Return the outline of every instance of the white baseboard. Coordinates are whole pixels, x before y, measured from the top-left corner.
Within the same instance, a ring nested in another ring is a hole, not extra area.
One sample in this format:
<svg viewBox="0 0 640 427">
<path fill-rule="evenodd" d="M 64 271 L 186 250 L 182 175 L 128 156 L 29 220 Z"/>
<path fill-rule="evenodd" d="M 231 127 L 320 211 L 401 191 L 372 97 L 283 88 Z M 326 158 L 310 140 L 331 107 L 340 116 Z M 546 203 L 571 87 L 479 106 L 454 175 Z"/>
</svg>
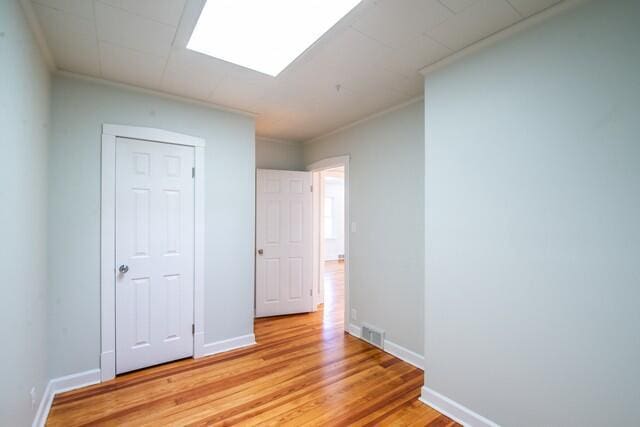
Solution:
<svg viewBox="0 0 640 427">
<path fill-rule="evenodd" d="M 197 352 L 198 356 L 196 357 L 201 357 L 208 356 L 256 344 L 254 333 L 241 336 L 206 344 L 203 345 L 201 350 Z"/>
<path fill-rule="evenodd" d="M 423 385 L 419 400 L 434 409 L 466 427 L 500 427 L 496 423 L 480 415 L 449 398 Z"/>
<path fill-rule="evenodd" d="M 384 351 L 416 367 L 424 371 L 424 357 L 395 343 L 385 339 L 384 347 Z M 353 324 L 349 324 L 348 329 L 349 334 L 361 339 L 361 327 Z"/>
<path fill-rule="evenodd" d="M 358 326 L 350 323 L 348 326 L 348 333 L 357 338 L 361 338 L 361 327 Z"/>
<path fill-rule="evenodd" d="M 48 415 L 55 395 L 64 392 L 91 385 L 99 383 L 101 379 L 100 368 L 53 379 L 49 381 L 46 387 L 32 425 L 34 427 L 41 427 L 45 426 Z"/>
<path fill-rule="evenodd" d="M 44 427 L 53 401 L 54 393 L 52 387 L 52 382 L 49 380 L 41 398 L 40 403 L 32 424 L 32 427 Z"/>
<path fill-rule="evenodd" d="M 384 348 L 385 351 L 406 362 L 424 371 L 424 357 L 418 354 L 399 345 L 385 339 Z"/>
<path fill-rule="evenodd" d="M 105 372 L 103 374 L 99 368 L 88 371 L 53 379 L 48 382 L 42 397 L 32 425 L 34 427 L 44 427 L 54 398 L 56 394 L 99 383 L 103 380 L 113 378 L 115 373 Z M 196 347 L 194 353 L 194 357 L 200 357 L 207 356 L 255 344 L 256 343 L 254 334 L 250 334 L 216 342 L 200 345 L 204 340 L 204 334 L 200 332 L 196 338 Z M 101 362 L 105 366 L 115 366 L 114 360 L 115 356 L 115 351 L 108 351 L 101 354 Z"/>
</svg>

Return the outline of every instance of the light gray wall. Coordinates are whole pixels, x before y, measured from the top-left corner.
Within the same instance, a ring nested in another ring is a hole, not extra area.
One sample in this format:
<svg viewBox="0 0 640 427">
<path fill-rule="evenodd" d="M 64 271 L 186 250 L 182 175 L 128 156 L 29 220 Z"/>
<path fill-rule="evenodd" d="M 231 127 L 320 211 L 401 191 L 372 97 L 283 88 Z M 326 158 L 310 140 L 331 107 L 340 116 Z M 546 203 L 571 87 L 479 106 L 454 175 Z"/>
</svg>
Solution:
<svg viewBox="0 0 640 427">
<path fill-rule="evenodd" d="M 52 106 L 53 128 L 50 155 L 50 212 L 49 219 L 50 311 L 49 322 L 50 374 L 55 377 L 99 367 L 100 339 L 100 149 L 102 123 L 155 127 L 201 137 L 206 140 L 206 201 L 205 342 L 209 343 L 251 333 L 253 329 L 254 186 L 255 182 L 255 165 L 254 122 L 252 118 L 118 87 L 63 77 L 55 77 L 53 84 Z"/>
<path fill-rule="evenodd" d="M 358 311 L 358 319 L 350 322 L 359 326 L 364 322 L 386 329 L 387 339 L 419 354 L 423 352 L 423 334 L 424 244 L 424 107 L 421 101 L 362 123 L 304 146 L 305 164 L 333 156 L 350 154 L 350 196 L 351 220 L 357 223 L 357 231 L 350 235 L 350 284 L 351 306 Z"/>
<path fill-rule="evenodd" d="M 286 170 L 301 171 L 305 170 L 302 144 L 294 142 L 284 142 L 274 141 L 256 138 L 256 167 L 260 169 L 267 169 Z"/>
<path fill-rule="evenodd" d="M 572 426 L 640 425 L 640 130 L 640 2 L 632 0 L 593 1 L 460 61 L 426 78 L 426 385 L 502 425 L 535 426 L 547 425 Z"/>
<path fill-rule="evenodd" d="M 0 1 L 0 151 L 2 159 L 0 170 L 0 269 L 2 276 L 0 283 L 0 335 L 3 341 L 0 368 L 0 425 L 7 426 L 30 425 L 36 412 L 31 404 L 30 389 L 36 387 L 36 408 L 47 382 L 46 314 L 47 270 L 46 244 L 47 186 L 47 151 L 50 117 L 49 74 L 36 43 L 28 27 L 18 0 Z"/>
</svg>

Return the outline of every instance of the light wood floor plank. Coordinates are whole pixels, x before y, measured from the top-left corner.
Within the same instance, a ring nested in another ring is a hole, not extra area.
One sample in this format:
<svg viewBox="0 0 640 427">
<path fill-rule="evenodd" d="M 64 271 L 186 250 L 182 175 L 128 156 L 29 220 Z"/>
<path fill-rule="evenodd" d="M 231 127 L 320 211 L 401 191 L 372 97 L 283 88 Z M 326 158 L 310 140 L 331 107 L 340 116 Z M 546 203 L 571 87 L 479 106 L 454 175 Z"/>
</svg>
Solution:
<svg viewBox="0 0 640 427">
<path fill-rule="evenodd" d="M 458 426 L 455 422 L 418 401 L 423 378 L 422 371 L 362 341 L 343 332 L 343 263 L 328 263 L 325 272 L 326 308 L 310 314 L 274 317 L 254 320 L 257 345 L 197 360 L 187 359 L 119 376 L 113 381 L 57 395 L 53 403 L 47 426 L 221 426 L 226 425 L 321 426 Z"/>
</svg>

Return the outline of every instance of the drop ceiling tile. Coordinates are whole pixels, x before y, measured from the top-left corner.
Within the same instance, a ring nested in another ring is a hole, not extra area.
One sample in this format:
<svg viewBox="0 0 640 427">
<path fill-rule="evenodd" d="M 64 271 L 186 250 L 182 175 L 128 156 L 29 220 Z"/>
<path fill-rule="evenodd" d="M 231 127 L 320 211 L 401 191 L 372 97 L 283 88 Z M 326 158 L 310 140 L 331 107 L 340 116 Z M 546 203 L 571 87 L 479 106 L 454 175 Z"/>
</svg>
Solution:
<svg viewBox="0 0 640 427">
<path fill-rule="evenodd" d="M 257 112 L 257 134 L 278 138 L 304 140 L 312 138 L 422 94 L 424 82 L 419 70 L 460 49 L 552 4 L 556 0 L 508 0 L 464 0 L 363 0 L 358 7 L 275 78 L 214 58 L 186 50 L 185 46 L 204 0 L 32 0 L 58 67 L 64 69 L 207 101 L 233 108 Z"/>
<path fill-rule="evenodd" d="M 160 23 L 108 5 L 98 1 L 95 5 L 96 22 L 99 40 L 158 56 L 168 57 L 171 47 L 176 28 L 165 24 Z"/>
<path fill-rule="evenodd" d="M 435 62 L 453 53 L 453 51 L 428 37 L 421 35 L 413 39 L 401 48 L 392 51 L 388 57 L 384 61 L 384 67 L 402 74 L 408 77 L 413 77 L 417 76 L 422 68 Z"/>
<path fill-rule="evenodd" d="M 534 14 L 539 12 L 551 6 L 560 2 L 560 0 L 509 0 L 511 4 L 523 17 L 527 17 Z"/>
<path fill-rule="evenodd" d="M 62 12 L 70 14 L 83 19 L 90 20 L 94 20 L 93 1 L 87 0 L 33 0 L 33 5 L 42 5 L 50 7 Z"/>
<path fill-rule="evenodd" d="M 357 30 L 391 47 L 398 48 L 404 45 L 411 39 L 441 23 L 454 14 L 436 0 L 382 0 L 372 7 L 352 25 Z"/>
<path fill-rule="evenodd" d="M 218 64 L 214 59 L 195 52 L 183 49 L 175 49 L 171 53 L 166 66 L 162 80 L 162 88 L 169 92 L 191 97 L 202 100 L 208 100 L 213 91 L 226 75 L 226 69 Z"/>
<path fill-rule="evenodd" d="M 409 78 L 396 72 L 379 67 L 366 71 L 361 71 L 352 73 L 343 77 L 343 87 L 358 94 L 363 95 L 383 89 L 388 90 L 396 90 L 407 95 L 412 95 L 410 87 Z"/>
<path fill-rule="evenodd" d="M 275 78 L 243 68 L 227 74 L 226 76 L 215 89 L 209 99 L 212 102 L 218 103 L 247 111 L 256 112 L 262 111 L 268 102 L 265 95 L 275 88 L 277 83 Z"/>
<path fill-rule="evenodd" d="M 473 4 L 475 0 L 439 0 L 441 4 L 442 4 L 454 13 L 459 13 Z"/>
<path fill-rule="evenodd" d="M 460 50 L 467 46 L 515 23 L 521 19 L 520 15 L 513 8 L 506 0 L 478 0 L 470 7 L 464 10 L 458 14 L 427 32 L 428 36 L 453 50 Z"/>
<path fill-rule="evenodd" d="M 259 116 L 256 122 L 256 133 L 263 137 L 270 138 L 288 140 L 296 141 L 295 137 L 296 133 L 294 130 L 295 128 L 289 121 L 274 121 L 262 119 Z"/>
<path fill-rule="evenodd" d="M 134 50 L 125 48 L 105 42 L 100 42 L 99 44 L 101 67 L 101 71 L 104 78 L 148 88 L 156 89 L 160 87 L 161 80 L 166 60 L 164 58 Z"/>
<path fill-rule="evenodd" d="M 186 0 L 98 0 L 105 3 L 149 19 L 176 27 L 178 26 Z"/>
<path fill-rule="evenodd" d="M 408 96 L 400 92 L 392 90 L 381 90 L 376 92 L 372 92 L 361 98 L 360 101 L 365 108 L 359 110 L 355 120 L 361 119 L 377 112 L 382 111 L 407 101 L 421 95 L 423 93 L 424 81 L 423 79 L 419 84 L 420 88 L 418 90 L 416 95 Z"/>
<path fill-rule="evenodd" d="M 99 76 L 99 67 L 98 48 L 94 21 L 81 18 L 77 15 L 66 13 L 60 10 L 34 3 L 34 10 L 40 22 L 49 47 L 55 59 L 56 66 L 63 70 L 95 76 Z"/>
<path fill-rule="evenodd" d="M 383 59 L 392 49 L 389 47 L 370 37 L 365 35 L 354 29 L 348 28 L 329 40 L 326 44 L 311 52 L 309 56 L 307 62 L 312 62 L 311 66 L 321 64 L 328 68 L 347 69 L 354 67 L 360 67 L 367 68 L 373 65 L 379 65 Z"/>
</svg>

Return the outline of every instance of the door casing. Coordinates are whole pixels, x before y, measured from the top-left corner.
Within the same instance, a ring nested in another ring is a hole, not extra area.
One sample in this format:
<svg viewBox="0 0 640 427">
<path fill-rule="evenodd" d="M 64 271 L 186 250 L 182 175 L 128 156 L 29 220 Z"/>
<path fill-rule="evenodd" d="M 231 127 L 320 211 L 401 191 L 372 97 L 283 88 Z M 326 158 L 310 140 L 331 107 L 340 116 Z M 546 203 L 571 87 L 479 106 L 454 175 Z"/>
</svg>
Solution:
<svg viewBox="0 0 640 427">
<path fill-rule="evenodd" d="M 351 232 L 356 232 L 352 227 L 350 212 L 350 173 L 349 171 L 350 155 L 344 155 L 342 156 L 332 157 L 320 160 L 308 165 L 306 169 L 316 174 L 324 170 L 339 167 L 344 167 L 344 228 L 345 232 L 344 241 L 345 260 L 344 279 L 344 330 L 349 332 L 352 320 L 349 313 L 351 313 L 349 280 L 350 276 L 350 254 L 349 245 Z M 314 243 L 320 244 L 320 248 L 314 248 L 313 266 L 314 278 L 314 286 L 317 286 L 319 282 L 323 280 L 322 274 L 323 270 L 319 264 L 321 257 L 321 251 L 322 247 L 320 242 L 316 242 L 314 238 Z M 314 196 L 314 204 L 312 207 L 314 214 L 318 213 L 322 202 L 319 198 Z M 314 229 L 314 234 L 319 232 L 319 229 Z M 353 332 L 357 329 L 352 328 Z M 314 189 L 314 195 L 316 190 Z"/>
<path fill-rule="evenodd" d="M 205 139 L 159 129 L 121 125 L 103 124 L 101 155 L 101 276 L 101 350 L 100 361 L 101 381 L 106 381 L 115 377 L 116 368 L 115 291 L 116 266 L 115 251 L 115 240 L 116 150 L 116 138 L 121 137 L 161 143 L 174 144 L 194 147 L 195 155 L 194 199 L 194 358 L 201 357 L 204 353 L 204 236 L 205 176 L 204 161 Z"/>
</svg>

